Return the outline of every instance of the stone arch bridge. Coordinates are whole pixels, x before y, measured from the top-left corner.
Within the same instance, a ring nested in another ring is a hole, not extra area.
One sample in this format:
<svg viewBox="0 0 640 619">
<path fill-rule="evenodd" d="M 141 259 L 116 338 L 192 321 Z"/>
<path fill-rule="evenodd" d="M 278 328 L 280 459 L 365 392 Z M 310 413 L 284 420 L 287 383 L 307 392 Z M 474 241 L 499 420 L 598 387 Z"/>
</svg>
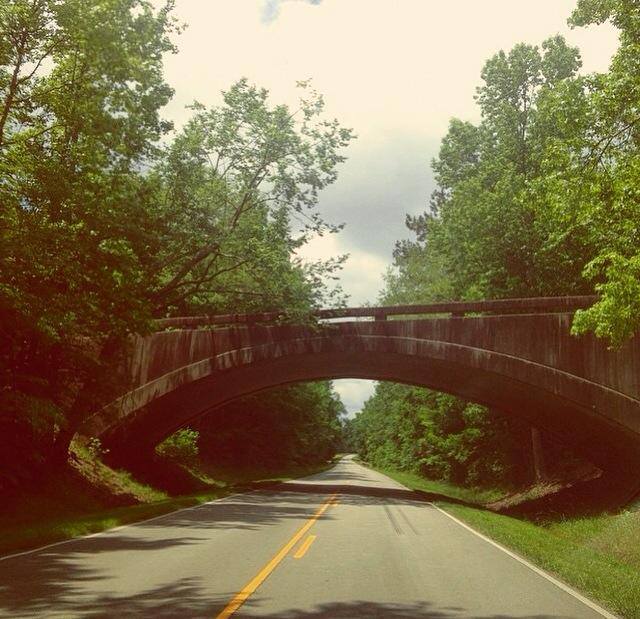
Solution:
<svg viewBox="0 0 640 619">
<path fill-rule="evenodd" d="M 594 303 L 595 297 L 558 297 L 317 311 L 308 322 L 290 323 L 277 314 L 234 315 L 165 319 L 158 322 L 158 331 L 150 335 L 132 338 L 125 365 L 127 385 L 113 402 L 90 417 L 80 430 L 82 435 L 99 437 L 105 446 L 125 459 L 152 452 L 155 445 L 177 429 L 218 406 L 243 395 L 290 382 L 343 378 L 379 379 L 424 386 L 465 398 L 526 419 L 533 425 L 554 434 L 602 468 L 623 477 L 630 493 L 640 492 L 640 344 L 636 337 L 615 351 L 591 335 L 576 337 L 569 334 L 574 311 Z"/>
</svg>

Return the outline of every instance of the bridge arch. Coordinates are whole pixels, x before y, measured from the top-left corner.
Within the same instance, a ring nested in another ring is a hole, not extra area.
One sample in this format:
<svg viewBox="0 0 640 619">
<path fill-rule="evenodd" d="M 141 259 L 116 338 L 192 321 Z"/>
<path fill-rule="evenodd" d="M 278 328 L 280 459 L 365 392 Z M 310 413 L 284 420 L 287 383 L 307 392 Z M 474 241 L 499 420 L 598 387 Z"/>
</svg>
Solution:
<svg viewBox="0 0 640 619">
<path fill-rule="evenodd" d="M 541 311 L 504 305 L 492 314 L 482 305 L 483 314 L 466 317 L 449 308 L 456 315 L 406 320 L 328 323 L 317 325 L 261 325 L 247 320 L 222 328 L 197 328 L 162 331 L 137 340 L 132 347 L 128 368 L 134 388 L 86 421 L 81 433 L 99 437 L 110 450 L 130 455 L 148 452 L 168 434 L 216 407 L 241 396 L 286 383 L 335 378 L 368 378 L 424 386 L 485 404 L 511 415 L 517 415 L 552 433 L 603 468 L 626 472 L 630 484 L 640 485 L 635 476 L 640 459 L 640 351 L 635 341 L 614 352 L 591 336 L 576 338 L 570 335 L 571 310 L 547 308 Z M 426 314 L 424 306 L 413 311 Z M 388 315 L 395 308 L 383 308 Z"/>
</svg>

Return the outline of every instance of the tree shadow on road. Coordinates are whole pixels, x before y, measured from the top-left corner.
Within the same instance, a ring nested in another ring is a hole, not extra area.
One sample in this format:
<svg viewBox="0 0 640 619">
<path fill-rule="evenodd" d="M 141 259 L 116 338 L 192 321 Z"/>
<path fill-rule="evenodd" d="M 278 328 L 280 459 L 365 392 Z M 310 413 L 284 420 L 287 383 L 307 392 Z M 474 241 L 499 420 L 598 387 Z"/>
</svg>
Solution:
<svg viewBox="0 0 640 619">
<path fill-rule="evenodd" d="M 414 497 L 409 491 L 359 488 L 355 486 L 311 486 L 288 484 L 270 492 L 256 492 L 238 496 L 165 515 L 152 520 L 101 535 L 73 540 L 31 553 L 0 561 L 0 616 L 17 617 L 24 616 L 43 617 L 52 609 L 67 611 L 71 614 L 80 611 L 82 596 L 92 591 L 109 590 L 110 573 L 99 568 L 103 565 L 123 561 L 123 565 L 137 564 L 147 566 L 154 561 L 164 561 L 168 555 L 165 551 L 184 546 L 210 543 L 213 530 L 257 530 L 290 520 L 292 531 L 317 511 L 318 507 L 334 492 L 340 492 L 341 505 L 362 506 L 404 503 L 403 497 Z M 330 509 L 319 516 L 322 521 L 336 518 Z M 218 562 L 212 557 L 212 570 Z"/>
<path fill-rule="evenodd" d="M 150 586 L 141 578 L 141 592 L 128 595 L 124 592 L 118 595 L 119 582 L 112 571 L 118 569 L 119 562 L 131 572 L 131 566 L 152 570 L 152 566 L 167 561 L 171 550 L 189 545 L 211 544 L 215 531 L 236 530 L 257 530 L 287 521 L 291 524 L 279 533 L 285 539 L 315 512 L 333 493 L 339 493 L 340 505 L 353 507 L 419 505 L 439 497 L 400 489 L 368 487 L 343 484 L 319 484 L 289 483 L 270 490 L 241 495 L 173 513 L 102 535 L 74 540 L 33 553 L 0 561 L 0 617 L 46 617 L 54 612 L 63 617 L 119 618 L 124 617 L 213 617 L 236 592 L 221 592 L 215 585 L 215 570 L 223 569 L 225 557 L 211 556 L 211 573 L 204 584 L 201 578 L 178 578 L 169 584 Z M 331 604 L 304 611 L 293 609 L 270 616 L 285 619 L 323 617 L 409 617 L 458 618 L 471 616 L 461 609 L 434 609 L 425 604 L 397 605 L 355 601 L 347 604 Z M 319 520 L 331 520 L 339 517 L 332 508 L 319 515 Z M 234 617 L 251 616 L 251 599 L 245 609 Z M 475 619 L 508 619 L 506 615 Z M 532 616 L 526 619 L 543 619 Z"/>
<path fill-rule="evenodd" d="M 419 490 L 412 490 L 401 488 L 394 488 L 348 484 L 326 483 L 321 484 L 315 483 L 311 484 L 288 482 L 279 485 L 271 489 L 286 492 L 294 492 L 306 494 L 333 494 L 350 495 L 364 497 L 374 497 L 386 499 L 395 499 L 418 502 L 446 501 L 452 503 L 474 507 L 479 507 L 476 504 L 441 494 Z"/>
<path fill-rule="evenodd" d="M 351 470 L 330 469 L 319 474 L 313 475 L 306 478 L 301 478 L 297 481 L 303 481 L 308 480 L 308 483 L 315 483 L 314 478 L 320 477 L 322 482 L 329 480 L 356 481 L 360 481 L 368 483 L 371 483 L 371 476 L 362 473 L 354 472 Z M 290 481 L 285 483 L 291 483 Z"/>
<path fill-rule="evenodd" d="M 241 610 L 233 616 L 239 619 L 259 616 L 264 618 L 277 619 L 318 619 L 323 618 L 346 619 L 381 618 L 392 619 L 527 619 L 577 619 L 564 615 L 521 615 L 496 614 L 488 615 L 471 614 L 463 608 L 454 607 L 444 608 L 437 608 L 433 605 L 426 602 L 417 602 L 406 604 L 367 602 L 369 601 L 355 601 L 351 602 L 328 603 L 317 606 L 310 610 L 291 609 L 283 611 L 279 611 L 275 614 L 252 614 L 249 609 Z"/>
<path fill-rule="evenodd" d="M 83 556 L 94 556 L 102 552 L 141 552 L 158 551 L 195 543 L 205 539 L 185 536 L 150 540 L 124 534 L 112 534 L 80 539 L 48 548 L 38 552 L 0 561 L 0 615 L 14 618 L 23 616 L 44 617 L 53 610 L 78 609 L 78 600 L 74 597 L 82 588 L 86 591 L 100 587 L 102 582 L 108 579 L 107 575 L 83 563 Z"/>
</svg>

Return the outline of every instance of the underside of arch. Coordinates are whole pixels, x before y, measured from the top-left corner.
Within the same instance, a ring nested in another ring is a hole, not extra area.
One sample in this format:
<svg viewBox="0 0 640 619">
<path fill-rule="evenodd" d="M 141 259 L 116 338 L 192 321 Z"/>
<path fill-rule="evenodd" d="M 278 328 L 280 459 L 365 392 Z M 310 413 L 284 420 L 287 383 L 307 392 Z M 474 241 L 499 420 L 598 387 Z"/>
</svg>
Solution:
<svg viewBox="0 0 640 619">
<path fill-rule="evenodd" d="M 517 359 L 497 359 L 495 354 L 457 346 L 454 350 L 446 350 L 447 344 L 437 343 L 421 342 L 392 346 L 388 340 L 381 349 L 364 342 L 356 350 L 345 348 L 343 341 L 339 346 L 294 346 L 292 350 L 281 343 L 274 349 L 248 354 L 246 350 L 229 351 L 222 362 L 210 362 L 211 371 L 203 377 L 184 383 L 152 400 L 142 408 L 104 429 L 100 434 L 103 444 L 116 453 L 127 455 L 147 453 L 166 436 L 216 407 L 243 396 L 288 383 L 326 379 L 355 378 L 391 381 L 427 387 L 490 406 L 507 414 L 518 416 L 556 435 L 575 450 L 602 468 L 621 470 L 639 470 L 640 435 L 623 423 L 635 403 L 624 396 L 575 377 Z"/>
</svg>

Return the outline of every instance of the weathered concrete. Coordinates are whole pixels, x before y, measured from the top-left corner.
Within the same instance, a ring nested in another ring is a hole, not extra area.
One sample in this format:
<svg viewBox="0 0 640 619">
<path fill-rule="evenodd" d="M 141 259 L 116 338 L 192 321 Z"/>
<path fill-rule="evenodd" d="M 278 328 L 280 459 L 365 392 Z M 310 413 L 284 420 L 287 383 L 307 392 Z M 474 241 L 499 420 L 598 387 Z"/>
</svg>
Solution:
<svg viewBox="0 0 640 619">
<path fill-rule="evenodd" d="M 176 429 L 213 408 L 240 396 L 288 382 L 349 377 L 388 380 L 425 386 L 476 401 L 527 419 L 534 425 L 554 433 L 602 467 L 626 472 L 634 480 L 640 458 L 640 345 L 636 338 L 617 350 L 608 350 L 606 343 L 590 336 L 576 337 L 570 335 L 572 311 L 542 313 L 444 317 L 408 320 L 327 323 L 309 326 L 244 324 L 225 328 L 162 331 L 134 341 L 128 369 L 132 386 L 127 394 L 90 418 L 82 429 L 83 434 L 100 437 L 108 448 L 128 454 L 143 453 Z M 517 304 L 505 308 L 517 313 Z"/>
</svg>

